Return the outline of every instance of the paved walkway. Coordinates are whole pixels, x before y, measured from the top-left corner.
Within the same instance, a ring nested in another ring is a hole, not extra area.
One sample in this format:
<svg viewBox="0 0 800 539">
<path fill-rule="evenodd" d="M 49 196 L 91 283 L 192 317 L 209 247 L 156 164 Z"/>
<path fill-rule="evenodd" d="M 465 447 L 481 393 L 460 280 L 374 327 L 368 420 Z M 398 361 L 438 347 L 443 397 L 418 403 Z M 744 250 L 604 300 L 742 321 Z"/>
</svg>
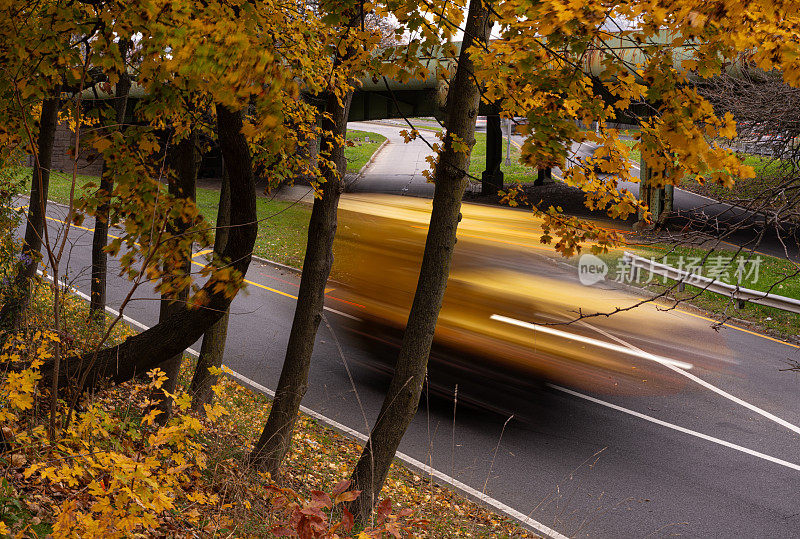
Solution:
<svg viewBox="0 0 800 539">
<path fill-rule="evenodd" d="M 355 129 L 377 133 L 387 138 L 387 142 L 380 151 L 375 160 L 354 183 L 349 186 L 348 192 L 364 192 L 433 197 L 434 185 L 428 182 L 423 173 L 431 165 L 426 159 L 436 154 L 421 137 L 406 144 L 400 133 L 403 127 L 367 122 L 353 122 L 348 124 L 348 129 Z M 421 134 L 431 144 L 439 141 L 432 132 L 426 131 Z"/>
</svg>

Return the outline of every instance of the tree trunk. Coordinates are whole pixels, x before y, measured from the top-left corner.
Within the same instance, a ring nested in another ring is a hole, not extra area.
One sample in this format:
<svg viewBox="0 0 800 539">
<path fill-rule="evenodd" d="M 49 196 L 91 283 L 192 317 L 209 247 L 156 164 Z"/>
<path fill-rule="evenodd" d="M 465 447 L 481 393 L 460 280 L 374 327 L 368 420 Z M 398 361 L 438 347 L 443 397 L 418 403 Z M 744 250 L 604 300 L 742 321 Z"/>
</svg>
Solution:
<svg viewBox="0 0 800 539">
<path fill-rule="evenodd" d="M 298 147 L 298 154 L 302 155 L 307 161 L 309 171 L 318 165 L 318 159 L 322 144 L 320 135 L 315 134 L 313 140 L 310 137 L 306 139 L 306 146 L 302 146 Z M 303 93 L 300 98 L 306 103 L 314 107 L 316 116 L 314 125 L 315 133 L 322 127 L 323 115 L 327 101 L 324 94 L 322 96 Z M 314 174 L 307 172 L 297 179 L 295 183 L 299 181 L 310 185 L 317 180 Z"/>
<path fill-rule="evenodd" d="M 354 488 L 361 491 L 360 497 L 351 503 L 351 512 L 363 522 L 367 520 L 379 495 L 400 442 L 417 409 L 427 369 L 427 362 L 447 282 L 460 214 L 461 201 L 467 182 L 466 172 L 469 166 L 469 155 L 454 151 L 451 138 L 447 137 L 435 169 L 435 190 L 431 218 L 418 283 L 392 380 L 381 410 L 362 454 L 351 476 Z M 473 65 L 469 54 L 476 40 L 480 44 L 487 44 L 491 25 L 488 11 L 481 0 L 471 0 L 457 70 L 448 92 L 445 130 L 464 140 L 471 149 L 475 142 L 474 131 L 481 90 L 475 84 Z"/>
<path fill-rule="evenodd" d="M 177 177 L 169 183 L 169 193 L 178 199 L 182 199 L 186 202 L 196 200 L 196 182 L 199 162 L 197 149 L 198 139 L 197 131 L 193 130 L 190 134 L 180 140 L 175 148 L 175 155 L 173 165 Z M 157 366 L 166 373 L 167 378 L 160 389 L 155 390 L 151 398 L 157 404 L 153 406 L 161 411 L 155 420 L 160 424 L 165 424 L 171 415 L 172 407 L 172 399 L 166 396 L 163 392 L 175 393 L 178 385 L 178 380 L 184 349 Z M 185 288 L 176 295 L 163 294 L 160 303 L 159 322 L 167 320 L 186 304 L 189 290 Z M 191 246 L 189 251 L 175 268 L 168 268 L 169 272 L 163 279 L 168 283 L 171 278 L 170 274 L 173 270 L 183 275 L 191 274 Z M 177 222 L 169 225 L 169 232 L 174 235 L 183 235 L 192 224 L 179 219 Z"/>
<path fill-rule="evenodd" d="M 104 249 L 107 243 L 110 215 L 110 199 L 114 186 L 114 170 L 104 161 L 97 195 L 103 202 L 98 206 L 95 217 L 95 229 L 93 235 L 92 249 L 90 307 L 90 314 L 104 321 L 104 312 L 106 305 L 107 273 L 107 255 Z M 124 132 L 124 127 L 128 98 L 131 86 L 131 79 L 124 67 L 128 48 L 126 40 L 120 40 L 119 47 L 123 63 L 123 70 L 119 75 L 119 80 L 115 87 L 115 95 L 114 106 L 117 131 Z"/>
<path fill-rule="evenodd" d="M 219 368 L 222 364 L 227 335 L 229 316 L 229 308 L 219 320 L 208 329 L 203 338 L 200 354 L 190 387 L 190 391 L 192 395 L 192 410 L 204 413 L 204 404 L 211 404 L 213 400 L 213 394 L 212 387 L 218 382 L 218 376 L 210 374 L 209 368 L 214 367 Z M 214 252 L 214 258 L 218 260 L 225 247 L 229 231 L 231 202 L 229 181 L 226 169 L 223 162 L 223 169 L 215 237 Z"/>
<path fill-rule="evenodd" d="M 38 138 L 38 154 L 33 170 L 25 236 L 15 279 L 8 298 L 0 311 L 0 328 L 10 333 L 17 331 L 23 318 L 29 302 L 32 288 L 32 280 L 35 278 L 42 247 L 54 138 L 58 122 L 58 114 L 60 106 L 59 97 L 43 100 L 40 121 Z M 60 90 L 56 90 L 56 96 Z"/>
<path fill-rule="evenodd" d="M 226 296 L 225 291 L 214 291 L 218 281 L 212 278 L 201 289 L 208 298 L 203 306 L 180 305 L 173 315 L 148 330 L 127 339 L 120 345 L 104 349 L 86 358 L 72 357 L 62 363 L 58 386 L 65 387 L 85 375 L 86 381 L 80 389 L 89 390 L 105 380 L 118 384 L 130 380 L 138 373 L 147 371 L 184 350 L 203 335 L 227 310 L 233 298 Z M 220 147 L 229 173 L 231 200 L 237 200 L 231 208 L 231 224 L 229 237 L 222 256 L 231 261 L 230 266 L 244 277 L 250 262 L 257 233 L 256 199 L 250 152 L 246 138 L 242 133 L 242 117 L 238 112 L 234 112 L 221 105 L 216 105 Z M 43 387 L 48 387 L 53 375 L 53 361 L 49 360 L 41 368 Z"/>
<path fill-rule="evenodd" d="M 322 149 L 336 165 L 336 170 L 325 170 L 322 197 L 315 199 L 309 224 L 307 245 L 297 303 L 283 367 L 270 413 L 260 438 L 250 457 L 256 466 L 276 477 L 290 446 L 292 434 L 302 398 L 307 390 L 308 376 L 315 338 L 323 313 L 325 289 L 333 261 L 332 247 L 337 226 L 337 209 L 344 182 L 346 163 L 343 145 L 336 144 L 335 136 L 345 138 L 350 105 L 353 94 L 350 90 L 340 104 L 333 92 L 327 96 L 326 111 L 330 116 L 323 119 Z"/>
</svg>

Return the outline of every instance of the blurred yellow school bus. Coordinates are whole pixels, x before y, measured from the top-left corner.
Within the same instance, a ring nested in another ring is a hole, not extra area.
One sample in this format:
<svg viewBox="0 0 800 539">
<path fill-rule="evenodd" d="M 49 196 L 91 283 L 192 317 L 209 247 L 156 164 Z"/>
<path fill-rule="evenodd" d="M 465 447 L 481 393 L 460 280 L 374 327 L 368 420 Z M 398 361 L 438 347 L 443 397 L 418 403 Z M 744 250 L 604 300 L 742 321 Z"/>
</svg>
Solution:
<svg viewBox="0 0 800 539">
<path fill-rule="evenodd" d="M 710 328 L 708 322 L 674 311 L 660 309 L 652 304 L 638 305 L 643 299 L 604 281 L 591 286 L 580 285 L 575 268 L 555 259 L 551 247 L 540 244 L 541 226 L 527 211 L 465 203 L 448 284 L 435 335 L 436 359 L 472 376 L 524 382 L 544 380 L 600 393 L 634 394 L 677 391 L 685 380 L 674 369 L 719 368 L 728 355 L 719 335 Z M 431 206 L 431 200 L 383 195 L 355 195 L 342 198 L 335 251 L 335 279 L 342 284 L 335 294 L 358 321 L 349 328 L 363 337 L 398 343 L 403 332 L 417 283 Z"/>
</svg>

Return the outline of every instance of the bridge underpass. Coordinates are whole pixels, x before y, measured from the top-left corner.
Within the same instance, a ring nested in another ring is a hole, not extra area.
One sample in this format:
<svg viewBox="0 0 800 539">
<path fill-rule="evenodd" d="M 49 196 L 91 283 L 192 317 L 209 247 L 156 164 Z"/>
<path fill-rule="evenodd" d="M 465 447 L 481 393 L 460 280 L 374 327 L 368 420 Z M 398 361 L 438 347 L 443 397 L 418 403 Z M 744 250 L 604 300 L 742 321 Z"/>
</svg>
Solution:
<svg viewBox="0 0 800 539">
<path fill-rule="evenodd" d="M 364 79 L 354 94 L 348 121 L 361 121 L 429 117 L 434 117 L 442 121 L 447 91 L 447 85 L 442 76 L 442 66 L 453 61 L 445 58 L 428 58 L 430 74 L 425 81 L 414 80 L 403 83 L 389 79 Z M 481 101 L 478 114 L 486 117 L 486 156 L 484 170 L 481 175 L 481 194 L 486 195 L 495 194 L 504 187 L 504 176 L 500 166 L 503 159 L 503 132 L 500 112 L 496 106 Z M 647 162 L 642 158 L 639 163 L 640 175 L 640 198 L 651 210 L 653 223 L 673 210 L 674 186 L 658 187 L 650 185 Z M 551 167 L 538 170 L 534 185 L 543 185 L 554 181 Z M 590 57 L 587 66 L 590 73 L 599 74 L 602 68 L 598 58 Z M 630 49 L 620 44 L 619 49 L 629 53 Z"/>
</svg>

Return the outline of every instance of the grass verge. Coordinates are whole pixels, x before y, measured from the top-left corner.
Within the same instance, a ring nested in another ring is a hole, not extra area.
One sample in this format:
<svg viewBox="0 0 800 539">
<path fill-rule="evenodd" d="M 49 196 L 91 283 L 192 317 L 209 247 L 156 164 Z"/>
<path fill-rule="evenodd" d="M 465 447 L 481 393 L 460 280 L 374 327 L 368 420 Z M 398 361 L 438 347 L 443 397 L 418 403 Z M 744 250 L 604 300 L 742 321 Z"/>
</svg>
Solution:
<svg viewBox="0 0 800 539">
<path fill-rule="evenodd" d="M 524 165 L 519 162 L 521 154 L 520 149 L 512 143 L 511 150 L 510 164 L 506 164 L 506 155 L 507 145 L 505 137 L 502 140 L 502 153 L 501 170 L 504 174 L 504 183 L 508 184 L 525 183 L 531 183 L 537 178 L 537 170 Z M 472 150 L 469 171 L 472 176 L 480 180 L 482 172 L 486 169 L 486 133 L 475 133 L 476 143 Z"/>
<path fill-rule="evenodd" d="M 504 174 L 504 180 L 505 184 L 532 183 L 537 178 L 537 171 L 520 163 L 519 161 L 521 154 L 520 148 L 512 142 L 510 148 L 510 163 L 506 163 L 507 142 L 504 135 L 502 141 L 502 153 L 501 170 Z M 487 134 L 483 132 L 475 132 L 476 143 L 471 152 L 469 172 L 472 177 L 480 181 L 482 172 L 486 169 L 486 144 Z M 423 122 L 416 122 L 412 119 L 411 124 L 417 128 L 432 131 L 441 132 L 443 128 L 433 126 Z"/>
<path fill-rule="evenodd" d="M 641 155 L 640 150 L 634 148 L 636 141 L 627 139 L 620 139 L 620 143 L 621 143 L 629 148 L 629 159 L 638 165 L 641 159 Z"/>
<path fill-rule="evenodd" d="M 257 197 L 257 210 L 259 221 L 258 235 L 254 251 L 255 255 L 298 267 L 302 265 L 306 246 L 308 221 L 310 217 L 310 208 L 307 204 L 289 202 L 281 200 L 272 200 L 265 197 Z M 198 188 L 196 194 L 196 202 L 206 220 L 214 227 L 216 221 L 220 190 L 209 188 Z M 51 175 L 48 199 L 56 202 L 69 203 L 72 175 L 54 171 Z M 92 176 L 79 176 L 76 185 L 76 200 L 86 192 L 83 187 L 89 182 L 97 183 L 99 178 Z M 18 167 L 15 174 L 29 179 L 31 172 L 30 168 Z M 25 187 L 29 189 L 29 182 Z"/>
<path fill-rule="evenodd" d="M 386 139 L 385 137 L 379 134 L 370 132 L 355 130 L 348 130 L 347 135 L 347 140 L 352 142 L 354 146 L 347 146 L 345 149 L 345 154 L 347 161 L 347 170 L 350 172 L 358 172 L 371 158 L 375 152 Z"/>
<path fill-rule="evenodd" d="M 255 255 L 296 267 L 302 267 L 307 241 L 307 230 L 312 208 L 307 204 L 258 197 L 256 201 L 259 222 L 258 233 L 254 250 Z M 196 201 L 202 213 L 212 226 L 215 226 L 220 192 L 215 189 L 203 188 L 197 190 Z"/>
<path fill-rule="evenodd" d="M 655 244 L 646 246 L 631 246 L 626 250 L 640 256 L 681 269 L 693 271 L 703 276 L 717 279 L 730 284 L 738 284 L 743 287 L 792 298 L 800 299 L 800 280 L 797 276 L 798 265 L 788 260 L 764 255 L 715 248 L 711 253 L 706 249 L 664 244 Z M 630 269 L 622 262 L 622 251 L 599 256 L 608 264 L 609 272 L 607 279 L 646 289 L 656 294 L 667 291 L 668 301 L 686 303 L 719 318 L 732 318 L 746 321 L 782 339 L 796 340 L 800 332 L 800 318 L 794 313 L 746 302 L 743 308 L 737 308 L 736 302 L 722 295 L 696 287 L 687 285 L 682 292 L 677 289 L 675 281 L 651 274 L 646 270 L 640 270 L 636 280 L 631 278 Z M 573 257 L 572 262 L 577 264 L 577 257 Z"/>
</svg>

